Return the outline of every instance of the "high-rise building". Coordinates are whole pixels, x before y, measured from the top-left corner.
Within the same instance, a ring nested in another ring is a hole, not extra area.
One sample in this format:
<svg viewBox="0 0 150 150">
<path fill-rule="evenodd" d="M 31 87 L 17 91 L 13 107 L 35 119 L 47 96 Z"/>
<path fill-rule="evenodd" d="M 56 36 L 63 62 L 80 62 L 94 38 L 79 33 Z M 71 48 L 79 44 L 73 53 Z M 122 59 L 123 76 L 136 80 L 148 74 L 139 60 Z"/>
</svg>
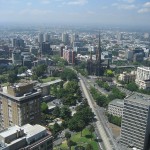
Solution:
<svg viewBox="0 0 150 150">
<path fill-rule="evenodd" d="M 29 82 L 25 81 L 27 82 L 18 83 L 6 87 L 5 86 L 1 92 L 0 90 L 0 101 L 1 123 L 1 127 L 4 129 L 9 127 L 10 126 L 16 125 L 21 126 L 28 123 L 35 124 L 35 123 L 39 123 L 41 114 L 40 108 L 41 98 L 41 92 L 38 88 L 36 91 L 33 87 L 33 83 L 31 82 Z"/>
<path fill-rule="evenodd" d="M 50 42 L 50 35 L 51 34 L 48 33 L 44 34 L 44 42 Z"/>
<path fill-rule="evenodd" d="M 14 65 L 22 65 L 22 61 L 21 52 L 20 50 L 14 50 L 12 53 L 12 61 Z"/>
<path fill-rule="evenodd" d="M 141 150 L 148 150 L 149 146 L 150 148 L 149 142 L 150 144 L 150 96 L 148 95 L 137 93 L 133 93 L 133 94 L 129 96 L 124 99 L 124 105 L 122 122 L 121 127 L 121 137 L 120 142 L 125 145 L 130 147 L 134 147 Z"/>
<path fill-rule="evenodd" d="M 137 85 L 138 85 L 140 89 L 150 89 L 150 67 L 138 67 L 137 70 L 136 77 L 135 81 Z"/>
<path fill-rule="evenodd" d="M 70 49 L 63 49 L 63 57 L 66 61 L 67 59 L 67 62 L 71 64 L 75 64 L 75 60 L 76 52 Z"/>
<path fill-rule="evenodd" d="M 63 57 L 63 50 L 65 47 L 63 44 L 60 48 L 60 56 Z"/>
<path fill-rule="evenodd" d="M 43 33 L 39 33 L 38 36 L 38 40 L 39 44 L 43 44 L 42 43 L 44 40 Z"/>
<path fill-rule="evenodd" d="M 69 35 L 66 33 L 62 33 L 62 43 L 63 41 L 66 45 L 69 41 Z"/>
<path fill-rule="evenodd" d="M 46 54 L 51 54 L 52 52 L 51 48 L 50 47 L 50 43 L 48 42 L 43 42 L 41 48 L 41 52 L 43 55 Z"/>
<path fill-rule="evenodd" d="M 15 38 L 13 39 L 12 40 L 12 46 L 15 48 L 24 48 L 25 46 L 24 40 L 23 40 L 20 38 Z"/>
<path fill-rule="evenodd" d="M 79 36 L 78 35 L 74 33 L 74 34 L 71 35 L 71 44 L 75 43 L 73 42 L 78 42 L 79 40 Z"/>
<path fill-rule="evenodd" d="M 0 132 L 0 150 L 52 150 L 53 148 L 53 138 L 51 132 L 49 132 L 46 128 L 42 126 L 37 124 L 35 125 L 26 124 L 26 125 L 20 127 L 16 125 L 8 128 L 5 130 Z"/>
</svg>

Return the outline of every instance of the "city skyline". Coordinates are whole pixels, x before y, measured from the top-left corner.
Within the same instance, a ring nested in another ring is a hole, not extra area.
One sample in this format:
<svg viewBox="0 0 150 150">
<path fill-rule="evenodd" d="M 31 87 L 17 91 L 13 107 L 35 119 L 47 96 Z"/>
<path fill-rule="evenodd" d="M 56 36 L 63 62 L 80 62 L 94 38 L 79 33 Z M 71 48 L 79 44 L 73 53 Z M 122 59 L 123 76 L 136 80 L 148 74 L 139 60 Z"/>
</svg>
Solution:
<svg viewBox="0 0 150 150">
<path fill-rule="evenodd" d="M 105 25 L 103 24 L 114 25 L 146 26 L 150 25 L 149 19 L 150 15 L 150 1 L 145 0 L 139 1 L 141 0 L 109 0 L 105 1 L 99 0 L 57 0 L 21 0 L 23 1 L 17 0 L 10 0 L 8 1 L 4 0 L 0 0 L 0 21 L 1 23 L 5 22 L 16 23 L 59 23 L 80 24 L 98 24 Z"/>
</svg>

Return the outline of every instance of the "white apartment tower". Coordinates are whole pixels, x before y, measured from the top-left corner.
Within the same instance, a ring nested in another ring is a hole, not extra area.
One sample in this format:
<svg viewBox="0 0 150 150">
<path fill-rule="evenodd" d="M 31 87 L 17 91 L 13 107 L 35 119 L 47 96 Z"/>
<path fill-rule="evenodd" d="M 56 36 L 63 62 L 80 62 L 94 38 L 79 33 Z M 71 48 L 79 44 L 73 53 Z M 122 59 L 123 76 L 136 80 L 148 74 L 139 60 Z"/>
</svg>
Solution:
<svg viewBox="0 0 150 150">
<path fill-rule="evenodd" d="M 138 67 L 137 69 L 136 80 L 135 81 L 137 85 L 138 85 L 140 89 L 150 89 L 150 67 Z"/>
<path fill-rule="evenodd" d="M 69 35 L 66 33 L 62 33 L 62 42 L 67 43 L 69 42 Z"/>
<path fill-rule="evenodd" d="M 51 34 L 48 33 L 44 34 L 44 42 L 50 42 L 50 35 Z"/>
<path fill-rule="evenodd" d="M 130 147 L 134 147 L 141 150 L 148 150 L 150 147 L 149 142 L 150 144 L 150 96 L 148 95 L 138 93 L 134 93 L 128 97 L 127 96 L 124 100 L 124 105 L 122 121 L 121 128 L 121 137 L 120 142 Z"/>
<path fill-rule="evenodd" d="M 38 41 L 41 45 L 44 40 L 43 33 L 39 33 L 38 36 Z"/>
</svg>

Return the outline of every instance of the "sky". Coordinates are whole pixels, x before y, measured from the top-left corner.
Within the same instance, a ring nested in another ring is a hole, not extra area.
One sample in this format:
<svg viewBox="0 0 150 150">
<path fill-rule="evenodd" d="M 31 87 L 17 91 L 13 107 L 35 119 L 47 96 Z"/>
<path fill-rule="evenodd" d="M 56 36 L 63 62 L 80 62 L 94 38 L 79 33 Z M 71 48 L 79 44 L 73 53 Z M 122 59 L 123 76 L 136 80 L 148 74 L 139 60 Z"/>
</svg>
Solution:
<svg viewBox="0 0 150 150">
<path fill-rule="evenodd" d="M 26 23 L 57 23 L 80 24 L 86 24 L 117 25 L 146 26 L 150 26 L 150 1 L 144 0 L 0 0 L 0 22 Z"/>
</svg>

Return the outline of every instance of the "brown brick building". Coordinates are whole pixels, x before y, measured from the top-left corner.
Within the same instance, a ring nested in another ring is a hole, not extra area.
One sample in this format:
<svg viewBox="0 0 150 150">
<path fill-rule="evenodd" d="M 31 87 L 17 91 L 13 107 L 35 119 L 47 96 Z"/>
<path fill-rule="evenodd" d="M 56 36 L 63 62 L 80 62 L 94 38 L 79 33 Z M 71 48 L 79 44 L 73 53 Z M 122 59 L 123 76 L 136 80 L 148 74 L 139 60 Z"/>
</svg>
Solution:
<svg viewBox="0 0 150 150">
<path fill-rule="evenodd" d="M 41 97 L 41 91 L 37 89 L 36 91 L 33 87 L 33 83 L 31 82 L 25 82 L 23 83 L 19 83 L 9 86 L 3 88 L 1 92 L 0 90 L 0 100 L 1 124 L 1 128 L 4 129 L 9 127 L 10 126 L 16 125 L 21 126 L 28 123 L 35 124 L 39 122 L 40 120 L 41 113 L 40 109 Z"/>
</svg>

